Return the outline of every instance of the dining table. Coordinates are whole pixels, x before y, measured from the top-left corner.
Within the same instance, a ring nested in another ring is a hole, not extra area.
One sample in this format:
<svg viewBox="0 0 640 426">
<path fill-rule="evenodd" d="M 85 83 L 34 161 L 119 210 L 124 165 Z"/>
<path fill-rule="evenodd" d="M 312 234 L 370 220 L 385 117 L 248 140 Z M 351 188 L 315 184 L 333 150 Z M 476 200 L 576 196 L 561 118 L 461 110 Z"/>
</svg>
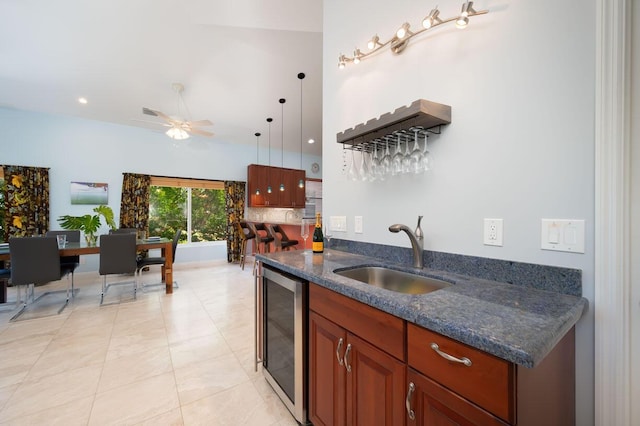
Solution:
<svg viewBox="0 0 640 426">
<path fill-rule="evenodd" d="M 148 238 L 146 239 L 138 239 L 136 243 L 136 249 L 140 250 L 161 249 L 161 256 L 165 258 L 165 263 L 162 267 L 162 274 L 165 285 L 166 294 L 173 294 L 173 271 L 172 265 L 173 261 L 172 244 L 172 240 L 167 238 Z M 96 254 L 100 253 L 99 243 L 93 244 L 88 244 L 84 241 L 79 242 L 67 242 L 63 247 L 59 248 L 59 252 L 60 256 L 78 256 Z M 0 245 L 0 262 L 10 260 L 10 251 L 7 242 Z M 2 300 L 2 294 L 6 294 L 6 288 L 0 292 L 0 303 L 6 302 L 6 298 Z M 7 287 L 5 282 L 2 287 Z"/>
</svg>

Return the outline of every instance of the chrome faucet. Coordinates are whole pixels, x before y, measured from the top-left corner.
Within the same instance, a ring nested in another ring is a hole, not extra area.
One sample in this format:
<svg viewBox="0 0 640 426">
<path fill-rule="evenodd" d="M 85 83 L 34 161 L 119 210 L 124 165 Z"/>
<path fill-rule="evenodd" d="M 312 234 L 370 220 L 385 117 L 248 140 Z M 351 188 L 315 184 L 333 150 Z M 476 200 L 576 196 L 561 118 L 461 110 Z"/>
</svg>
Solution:
<svg viewBox="0 0 640 426">
<path fill-rule="evenodd" d="M 424 235 L 420 225 L 423 216 L 418 216 L 418 222 L 415 231 L 412 231 L 408 226 L 401 224 L 394 224 L 389 227 L 389 231 L 395 233 L 402 231 L 406 232 L 410 239 L 413 251 L 413 258 L 414 256 L 413 266 L 416 268 L 423 268 L 423 253 Z"/>
</svg>

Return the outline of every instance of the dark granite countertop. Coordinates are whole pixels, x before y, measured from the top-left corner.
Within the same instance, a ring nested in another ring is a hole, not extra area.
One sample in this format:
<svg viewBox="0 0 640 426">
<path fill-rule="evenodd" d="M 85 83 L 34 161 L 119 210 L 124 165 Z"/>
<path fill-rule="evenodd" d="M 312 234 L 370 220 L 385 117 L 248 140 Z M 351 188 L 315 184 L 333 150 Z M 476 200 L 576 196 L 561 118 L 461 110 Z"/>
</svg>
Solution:
<svg viewBox="0 0 640 426">
<path fill-rule="evenodd" d="M 501 358 L 526 367 L 536 367 L 559 341 L 578 321 L 589 304 L 585 298 L 549 291 L 509 284 L 426 268 L 421 270 L 388 263 L 375 258 L 334 250 L 325 250 L 325 254 L 297 251 L 272 253 L 256 256 L 264 265 L 269 265 L 317 284 L 401 318 Z M 336 269 L 361 265 L 384 266 L 445 280 L 454 285 L 424 295 L 410 295 L 398 293 L 368 285 L 334 273 Z"/>
</svg>

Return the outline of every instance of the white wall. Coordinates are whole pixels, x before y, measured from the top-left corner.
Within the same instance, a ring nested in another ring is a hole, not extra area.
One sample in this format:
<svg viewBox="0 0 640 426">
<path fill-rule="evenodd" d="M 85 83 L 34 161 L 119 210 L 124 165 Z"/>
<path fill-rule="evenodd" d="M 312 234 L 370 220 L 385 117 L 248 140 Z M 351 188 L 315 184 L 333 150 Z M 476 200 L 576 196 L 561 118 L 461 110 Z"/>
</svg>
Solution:
<svg viewBox="0 0 640 426">
<path fill-rule="evenodd" d="M 109 184 L 109 204 L 113 209 L 118 223 L 122 181 L 122 173 L 129 172 L 165 176 L 188 177 L 204 179 L 246 181 L 247 165 L 256 162 L 256 137 L 250 134 L 244 143 L 227 143 L 215 138 L 194 137 L 184 141 L 172 141 L 161 132 L 88 120 L 0 108 L 0 164 L 50 167 L 50 229 L 60 229 L 57 218 L 64 214 L 77 215 L 91 213 L 94 206 L 70 205 L 70 181 L 105 182 Z M 226 259 L 226 243 L 208 243 L 190 246 L 182 245 L 176 253 L 176 262 L 187 262 L 216 259 Z M 284 167 L 300 167 L 300 153 L 284 152 Z M 303 155 L 303 165 L 309 176 L 312 162 L 322 162 L 317 156 Z M 88 256 L 80 270 L 97 270 L 95 256 Z M 260 163 L 264 164 L 267 159 L 266 140 L 261 140 Z M 279 150 L 272 149 L 271 155 L 273 160 L 278 159 L 277 167 L 283 157 Z M 102 233 L 108 229 L 103 226 Z"/>
<path fill-rule="evenodd" d="M 464 32 L 449 24 L 414 39 L 400 56 L 387 51 L 339 71 L 336 61 L 340 53 L 350 54 L 355 46 L 366 49 L 366 41 L 376 34 L 386 41 L 405 20 L 417 29 L 423 17 L 438 3 L 443 18 L 458 14 L 462 1 L 431 2 L 364 0 L 324 0 L 324 109 L 323 124 L 324 200 L 323 216 L 347 215 L 349 232 L 335 237 L 410 247 L 406 236 L 388 233 L 388 225 L 399 222 L 414 226 L 418 215 L 424 215 L 425 249 L 581 269 L 583 273 L 583 295 L 593 303 L 594 283 L 594 61 L 595 55 L 594 2 L 540 0 L 536 2 L 475 1 L 476 10 L 489 9 L 491 13 L 473 19 Z M 429 138 L 433 167 L 428 174 L 415 178 L 391 178 L 384 182 L 366 183 L 348 181 L 342 172 L 343 154 L 335 134 L 421 98 L 452 106 L 452 122 L 440 136 Z M 593 317 L 591 309 L 577 325 L 577 425 L 593 425 Z M 540 250 L 540 218 L 584 219 L 586 223 L 586 252 L 582 254 L 552 252 Z M 504 218 L 504 247 L 489 247 L 482 244 L 483 218 Z M 353 215 L 364 216 L 364 234 L 353 233 Z"/>
</svg>

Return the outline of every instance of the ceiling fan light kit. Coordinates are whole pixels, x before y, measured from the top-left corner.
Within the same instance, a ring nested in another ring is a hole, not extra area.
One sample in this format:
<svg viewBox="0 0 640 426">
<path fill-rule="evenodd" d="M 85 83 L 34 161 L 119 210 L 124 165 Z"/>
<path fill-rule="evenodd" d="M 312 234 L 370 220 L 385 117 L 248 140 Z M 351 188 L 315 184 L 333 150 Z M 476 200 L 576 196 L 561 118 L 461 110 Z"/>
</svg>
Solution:
<svg viewBox="0 0 640 426">
<path fill-rule="evenodd" d="M 176 140 L 183 140 L 187 139 L 192 135 L 198 135 L 208 137 L 214 136 L 214 133 L 198 128 L 210 126 L 214 124 L 209 120 L 200 120 L 194 121 L 190 120 L 190 115 L 182 96 L 185 87 L 180 83 L 173 83 L 171 88 L 176 92 L 178 100 L 178 112 L 182 117 L 170 116 L 160 111 L 143 107 L 143 114 L 158 117 L 165 121 L 164 123 L 156 123 L 170 128 L 164 133 L 170 138 Z"/>
</svg>

